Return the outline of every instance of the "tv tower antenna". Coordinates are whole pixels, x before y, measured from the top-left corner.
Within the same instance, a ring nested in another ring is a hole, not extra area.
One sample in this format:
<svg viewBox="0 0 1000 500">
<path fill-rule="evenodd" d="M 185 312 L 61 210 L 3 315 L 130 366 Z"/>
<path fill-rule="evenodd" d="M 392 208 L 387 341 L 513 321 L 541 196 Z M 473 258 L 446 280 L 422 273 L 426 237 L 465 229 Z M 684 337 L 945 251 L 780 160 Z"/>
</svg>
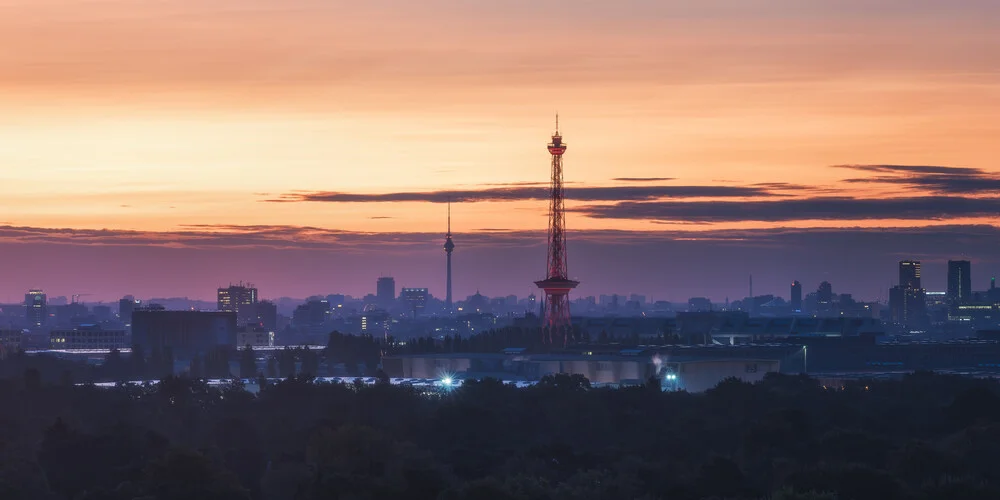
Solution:
<svg viewBox="0 0 1000 500">
<path fill-rule="evenodd" d="M 570 305 L 568 295 L 571 290 L 578 286 L 580 282 L 569 279 L 566 253 L 565 218 L 562 157 L 566 150 L 566 146 L 563 142 L 558 127 L 558 114 L 556 114 L 556 129 L 547 148 L 552 157 L 551 164 L 551 175 L 547 265 L 547 279 L 535 283 L 545 294 L 543 325 L 545 329 L 544 342 L 550 344 L 557 342 L 561 336 L 563 346 L 567 343 L 571 327 Z"/>
</svg>

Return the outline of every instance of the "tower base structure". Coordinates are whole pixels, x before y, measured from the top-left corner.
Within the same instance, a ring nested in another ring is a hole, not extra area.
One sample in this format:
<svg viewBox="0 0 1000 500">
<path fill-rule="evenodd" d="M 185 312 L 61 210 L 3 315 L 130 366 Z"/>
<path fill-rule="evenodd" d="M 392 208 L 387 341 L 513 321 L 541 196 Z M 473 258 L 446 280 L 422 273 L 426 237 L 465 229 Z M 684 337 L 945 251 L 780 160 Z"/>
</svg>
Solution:
<svg viewBox="0 0 1000 500">
<path fill-rule="evenodd" d="M 545 333 L 543 339 L 546 344 L 555 345 L 560 343 L 565 346 L 570 335 L 572 326 L 568 293 L 577 286 L 579 282 L 567 279 L 555 278 L 549 278 L 545 280 L 535 282 L 536 286 L 545 292 L 545 300 L 543 318 L 543 326 Z"/>
</svg>

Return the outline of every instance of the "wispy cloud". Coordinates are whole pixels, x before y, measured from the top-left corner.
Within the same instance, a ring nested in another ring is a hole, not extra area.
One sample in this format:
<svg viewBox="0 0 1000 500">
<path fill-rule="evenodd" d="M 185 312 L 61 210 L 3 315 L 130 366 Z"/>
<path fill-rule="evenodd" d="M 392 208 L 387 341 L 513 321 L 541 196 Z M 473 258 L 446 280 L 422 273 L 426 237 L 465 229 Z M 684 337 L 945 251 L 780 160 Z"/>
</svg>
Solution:
<svg viewBox="0 0 1000 500">
<path fill-rule="evenodd" d="M 1000 213 L 1000 198 L 970 198 L 950 196 L 928 196 L 873 199 L 861 199 L 846 197 L 818 197 L 795 199 L 739 201 L 696 201 L 680 202 L 668 201 L 622 202 L 610 205 L 597 205 L 580 208 L 576 211 L 593 218 L 699 222 L 730 222 L 749 221 L 782 222 L 801 220 L 840 220 L 847 221 L 893 219 L 916 220 L 942 220 L 965 217 L 989 217 Z"/>
<path fill-rule="evenodd" d="M 674 178 L 666 177 L 619 177 L 611 180 L 622 182 L 657 182 L 670 181 L 675 180 Z"/>
<path fill-rule="evenodd" d="M 1000 190 L 1000 176 L 978 168 L 936 166 L 875 165 L 838 165 L 834 167 L 872 173 L 879 175 L 868 177 L 844 179 L 844 182 L 855 184 L 859 183 L 892 184 L 915 188 L 936 194 L 981 194 Z"/>
<path fill-rule="evenodd" d="M 474 190 L 444 190 L 421 192 L 396 192 L 372 194 L 339 192 L 290 192 L 276 199 L 265 200 L 271 202 L 349 202 L 358 203 L 381 202 L 427 202 L 431 203 L 462 202 L 511 201 L 542 200 L 550 198 L 549 188 L 541 186 L 524 186 Z M 717 198 L 774 196 L 771 191 L 762 187 L 742 186 L 620 186 L 574 187 L 566 191 L 573 200 L 582 201 L 602 201 L 647 200 L 666 198 Z"/>
<path fill-rule="evenodd" d="M 370 233 L 304 226 L 278 225 L 190 225 L 174 231 L 88 230 L 84 229 L 0 226 L 0 244 L 46 244 L 75 246 L 162 247 L 200 249 L 253 248 L 338 251 L 360 246 L 390 251 L 394 247 L 425 247 L 429 251 L 438 252 L 441 234 L 420 232 L 392 232 Z M 799 228 L 721 229 L 692 232 L 681 230 L 628 231 L 624 230 L 583 230 L 570 232 L 570 243 L 578 244 L 642 245 L 666 241 L 724 241 L 736 244 L 752 241 L 760 243 L 786 244 L 793 235 L 802 243 L 818 235 L 853 237 L 862 234 L 897 235 L 947 235 L 948 241 L 960 236 L 971 238 L 1000 238 L 1000 228 L 988 225 L 940 225 L 927 227 L 835 228 Z M 463 248 L 490 248 L 498 244 L 533 245 L 545 247 L 546 231 L 531 231 L 496 228 L 483 228 L 471 233 L 456 234 L 455 238 Z"/>
</svg>

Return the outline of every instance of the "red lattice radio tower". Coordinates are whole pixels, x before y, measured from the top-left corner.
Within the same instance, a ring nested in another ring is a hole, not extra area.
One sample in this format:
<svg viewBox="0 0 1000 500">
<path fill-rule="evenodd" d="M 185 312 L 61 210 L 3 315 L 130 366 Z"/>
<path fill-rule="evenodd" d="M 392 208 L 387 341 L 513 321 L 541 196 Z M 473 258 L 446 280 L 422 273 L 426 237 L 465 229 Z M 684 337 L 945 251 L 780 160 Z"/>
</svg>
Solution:
<svg viewBox="0 0 1000 500">
<path fill-rule="evenodd" d="M 534 283 L 545 292 L 544 316 L 545 343 L 557 343 L 560 339 L 564 346 L 569 336 L 571 325 L 570 306 L 568 296 L 569 292 L 580 284 L 568 278 L 566 247 L 562 156 L 566 152 L 566 147 L 558 130 L 558 114 L 556 120 L 556 130 L 548 147 L 551 157 L 551 194 L 549 216 L 547 270 L 547 279 Z"/>
</svg>

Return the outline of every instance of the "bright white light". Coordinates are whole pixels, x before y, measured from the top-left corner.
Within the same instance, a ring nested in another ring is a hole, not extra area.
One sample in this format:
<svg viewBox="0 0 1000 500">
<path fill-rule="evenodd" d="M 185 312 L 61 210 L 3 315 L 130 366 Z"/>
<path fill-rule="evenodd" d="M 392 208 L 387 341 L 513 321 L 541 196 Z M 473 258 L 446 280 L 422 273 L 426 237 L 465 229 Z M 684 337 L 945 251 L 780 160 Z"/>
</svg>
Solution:
<svg viewBox="0 0 1000 500">
<path fill-rule="evenodd" d="M 453 381 L 452 378 L 448 377 L 444 377 L 446 378 L 442 379 L 442 383 L 447 386 L 449 386 L 451 385 Z"/>
</svg>

